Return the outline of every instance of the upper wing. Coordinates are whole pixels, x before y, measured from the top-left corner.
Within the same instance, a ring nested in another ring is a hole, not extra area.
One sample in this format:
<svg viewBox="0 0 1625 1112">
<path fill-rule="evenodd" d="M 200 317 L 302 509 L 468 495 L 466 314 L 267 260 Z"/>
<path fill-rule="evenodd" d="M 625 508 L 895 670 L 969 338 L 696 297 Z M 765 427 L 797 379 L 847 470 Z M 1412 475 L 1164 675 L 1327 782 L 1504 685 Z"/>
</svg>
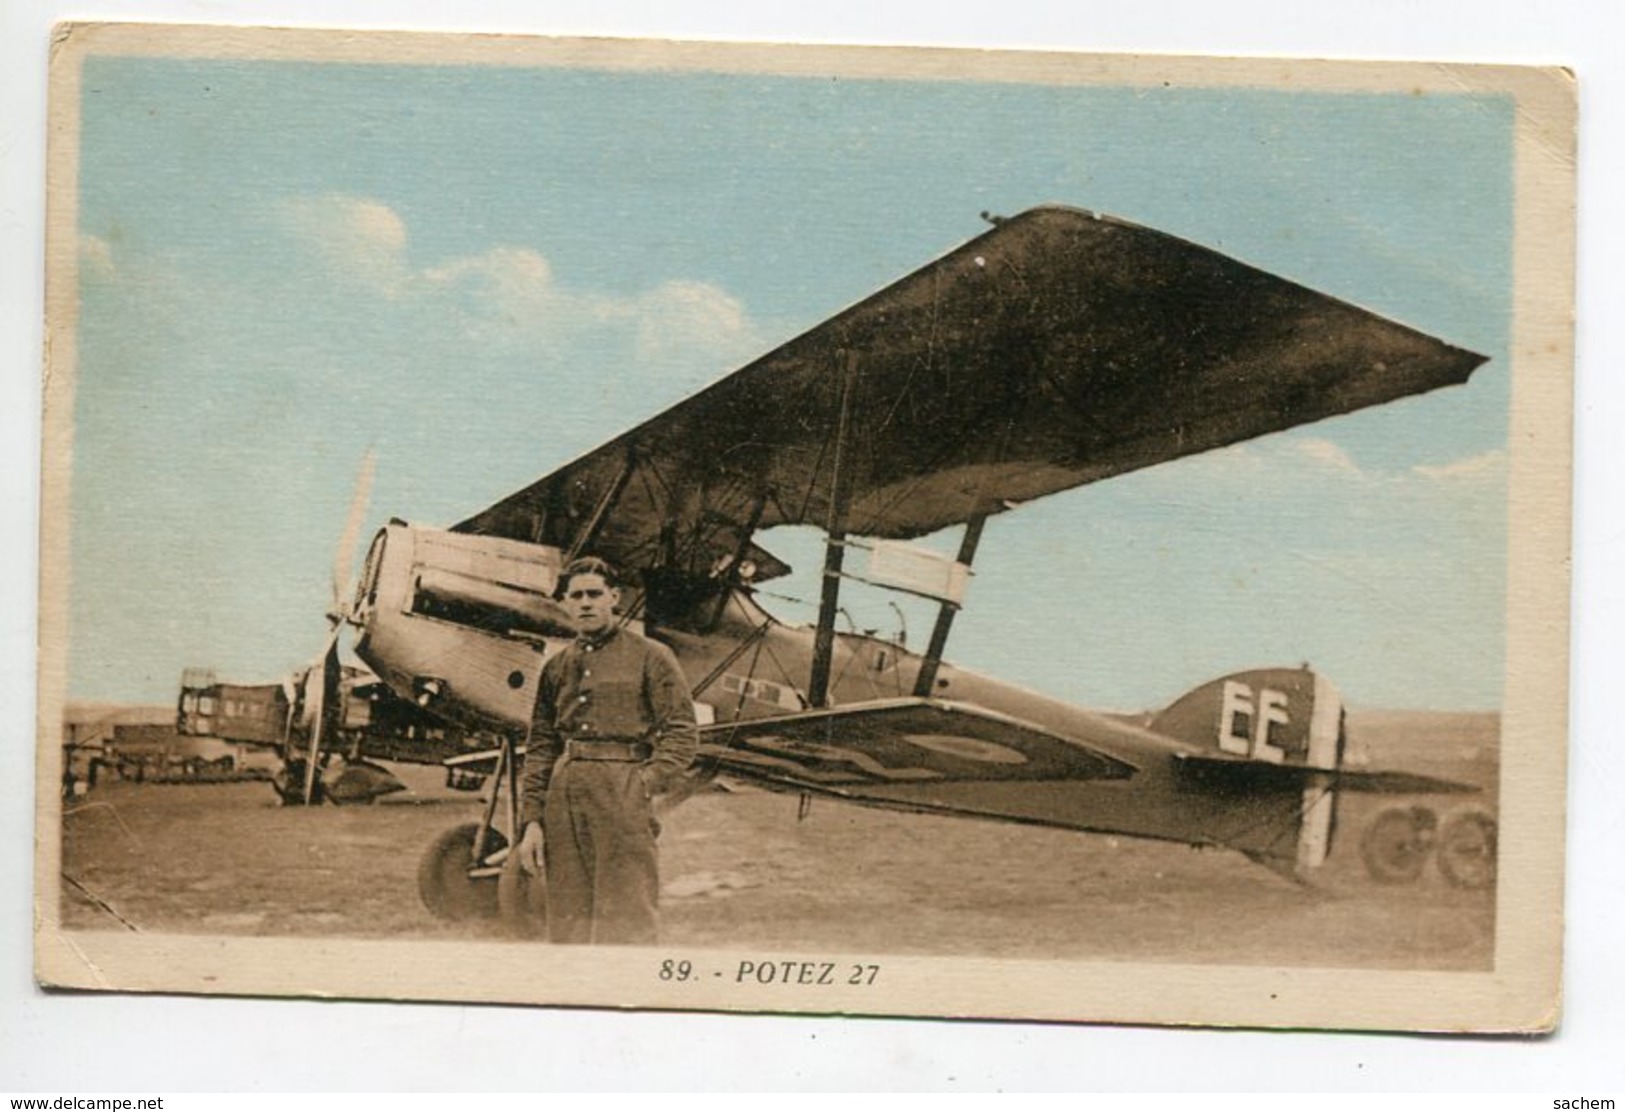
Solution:
<svg viewBox="0 0 1625 1112">
<path fill-rule="evenodd" d="M 704 730 L 701 757 L 723 770 L 761 781 L 843 793 L 864 788 L 947 782 L 1123 779 L 1134 775 L 1133 765 L 1038 727 L 979 707 L 947 701 L 905 698 L 715 725 Z"/>
<path fill-rule="evenodd" d="M 737 372 L 455 527 L 568 548 L 592 523 L 594 551 L 630 569 L 669 567 L 698 572 L 745 545 L 754 529 L 795 522 L 829 528 L 844 384 L 850 381 L 847 433 L 839 459 L 849 499 L 844 531 L 874 537 L 909 538 L 1098 479 L 1464 380 L 1485 358 L 1164 233 L 1069 208 L 1041 207 L 1016 216 L 776 349 Z"/>
</svg>

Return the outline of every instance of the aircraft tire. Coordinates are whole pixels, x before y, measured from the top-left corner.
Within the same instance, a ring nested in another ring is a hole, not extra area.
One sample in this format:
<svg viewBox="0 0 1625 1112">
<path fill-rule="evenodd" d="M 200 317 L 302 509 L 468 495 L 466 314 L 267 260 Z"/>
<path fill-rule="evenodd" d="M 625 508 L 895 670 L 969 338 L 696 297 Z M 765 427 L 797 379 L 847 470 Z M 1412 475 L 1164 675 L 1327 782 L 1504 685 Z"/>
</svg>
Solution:
<svg viewBox="0 0 1625 1112">
<path fill-rule="evenodd" d="M 1369 876 L 1378 883 L 1391 885 L 1410 884 L 1419 878 L 1434 847 L 1437 817 L 1429 808 L 1395 806 L 1384 808 L 1367 826 L 1360 840 L 1360 853 Z"/>
<path fill-rule="evenodd" d="M 429 911 L 438 918 L 453 921 L 494 918 L 498 912 L 495 878 L 472 878 L 468 876 L 469 860 L 479 828 L 478 823 L 466 823 L 443 832 L 425 852 L 419 863 L 417 879 L 420 898 Z M 486 855 L 507 846 L 506 838 L 498 831 L 492 830 L 487 834 Z"/>
<path fill-rule="evenodd" d="M 1437 852 L 1438 869 L 1445 880 L 1454 887 L 1471 890 L 1487 889 L 1495 884 L 1497 867 L 1497 824 L 1491 816 L 1480 810 L 1473 809 L 1456 813 L 1446 821 L 1439 834 Z"/>
<path fill-rule="evenodd" d="M 515 938 L 538 940 L 546 938 L 547 914 L 546 887 L 544 878 L 528 876 L 520 866 L 519 854 L 515 853 L 507 858 L 497 884 L 498 913 L 505 932 Z"/>
</svg>

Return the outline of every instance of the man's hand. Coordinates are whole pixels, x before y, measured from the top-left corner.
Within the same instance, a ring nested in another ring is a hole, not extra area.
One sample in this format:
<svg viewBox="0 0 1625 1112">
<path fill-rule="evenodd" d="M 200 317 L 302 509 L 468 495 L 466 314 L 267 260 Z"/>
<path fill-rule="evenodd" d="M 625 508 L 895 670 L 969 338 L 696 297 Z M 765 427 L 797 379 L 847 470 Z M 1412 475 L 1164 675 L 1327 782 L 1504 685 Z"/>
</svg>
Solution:
<svg viewBox="0 0 1625 1112">
<path fill-rule="evenodd" d="M 526 825 L 520 842 L 515 851 L 519 857 L 520 867 L 527 876 L 534 877 L 541 875 L 543 870 L 543 835 L 540 823 L 532 821 Z"/>
</svg>

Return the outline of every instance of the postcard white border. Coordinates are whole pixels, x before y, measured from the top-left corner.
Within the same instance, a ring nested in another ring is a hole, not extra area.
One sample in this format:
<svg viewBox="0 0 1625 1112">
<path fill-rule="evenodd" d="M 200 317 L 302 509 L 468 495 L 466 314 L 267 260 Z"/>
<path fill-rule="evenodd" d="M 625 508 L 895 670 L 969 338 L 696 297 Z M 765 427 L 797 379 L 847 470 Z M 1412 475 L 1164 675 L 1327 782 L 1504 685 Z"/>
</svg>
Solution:
<svg viewBox="0 0 1625 1112">
<path fill-rule="evenodd" d="M 518 1079 L 690 1077 L 683 1063 L 696 1048 L 728 1053 L 735 1081 L 814 1076 L 864 1078 L 942 1085 L 957 1078 L 1062 1079 L 1090 1088 L 1197 1087 L 1388 1087 L 1451 1088 L 1451 1078 L 1523 1087 L 1607 1076 L 1621 1025 L 1617 999 L 1625 989 L 1612 926 L 1622 915 L 1615 868 L 1620 758 L 1598 735 L 1580 736 L 1576 847 L 1584 876 L 1575 896 L 1583 915 L 1570 930 L 1588 963 L 1575 983 L 1565 1030 L 1535 1046 L 1298 1035 L 1284 1057 L 1261 1049 L 1262 1036 L 1094 1030 L 1087 1068 L 1061 1069 L 1077 1040 L 1063 1029 L 1013 1025 L 944 1025 L 871 1022 L 856 1028 L 826 1021 L 533 1013 L 524 1022 L 504 1009 L 412 1008 L 414 1030 L 449 1032 L 454 1026 L 497 1046 L 495 1060 L 515 1062 L 541 1031 L 572 1051 L 551 1071 L 490 1066 L 469 1084 Z M 1169 50 L 1473 57 L 1575 63 L 1584 77 L 1610 64 L 1604 44 L 1617 41 L 1617 12 L 1591 0 L 1553 0 L 1534 21 L 1527 9 L 1476 8 L 1469 19 L 1449 4 L 1385 17 L 1381 10 L 1306 9 L 1285 22 L 1270 4 L 1241 3 L 1210 19 L 1207 5 L 1139 6 L 1094 14 L 1082 28 L 1070 6 L 1018 3 L 980 14 L 935 6 L 826 5 L 821 16 L 723 11 L 687 17 L 639 6 L 557 4 L 542 19 L 528 4 L 492 3 L 455 13 L 410 1 L 382 14 L 374 4 L 280 4 L 274 14 L 289 19 L 612 33 L 920 41 Z M 18 975 L 3 1003 L 22 1034 L 3 1056 L 33 1078 L 171 1076 L 166 1063 L 142 1053 L 136 1030 L 152 1018 L 206 1051 L 206 1063 L 185 1075 L 228 1087 L 240 1079 L 236 1032 L 255 1022 L 288 1036 L 371 1047 L 367 1064 L 353 1052 L 337 1063 L 319 1052 L 281 1076 L 308 1084 L 363 1085 L 378 1058 L 407 1066 L 396 1043 L 368 1039 L 366 1025 L 407 1024 L 396 1008 L 228 1000 L 210 1002 L 42 995 Z M 38 352 L 37 289 L 38 168 L 38 123 L 24 129 L 20 156 L 8 167 L 8 199 L 24 218 L 4 234 L 13 251 L 3 264 L 23 304 L 8 294 L 8 362 L 22 405 L 6 414 L 22 485 L 31 481 L 31 369 Z M 1599 569 L 1623 554 L 1605 513 L 1580 521 L 1578 611 L 1581 679 L 1615 671 L 1620 596 Z M 1581 378 L 1581 425 L 1595 434 L 1582 444 L 1581 504 L 1597 511 L 1615 505 L 1613 429 L 1621 416 L 1620 389 L 1594 376 Z M 43 28 L 62 6 L 30 0 L 11 12 L 24 33 L 7 37 L 5 47 L 18 62 L 5 82 L 25 111 L 40 116 Z M 1618 300 L 1618 219 L 1615 205 L 1589 205 L 1584 303 L 1601 309 Z M 9 965 L 24 963 L 31 818 L 25 805 L 6 808 L 4 874 L 14 910 Z M 1598 168 L 1618 162 L 1618 93 L 1593 83 L 1584 115 L 1590 196 L 1600 198 Z M 19 726 L 32 707 L 31 628 L 7 629 L 9 724 Z M 5 551 L 14 613 L 31 610 L 34 559 L 16 544 Z M 1607 690 L 1582 683 L 1574 692 L 1578 728 L 1609 729 Z M 178 18 L 197 12 L 158 0 L 115 0 L 99 10 L 128 18 Z M 1598 364 L 1617 351 L 1617 329 L 1594 313 L 1580 344 Z M 630 1072 L 603 1072 L 622 1063 L 606 1033 L 621 1031 L 650 1042 Z M 26 791 L 29 760 L 13 747 L 0 765 L 11 791 Z M 273 14 L 238 2 L 210 6 L 209 17 L 250 22 Z M 24 501 L 12 535 L 29 541 L 31 508 Z M 96 1056 L 78 1053 L 88 1029 L 102 1036 Z M 755 1052 L 766 1043 L 796 1050 L 794 1057 Z M 877 1056 L 891 1061 L 891 1070 L 874 1073 Z M 1254 1068 L 1268 1054 L 1269 1073 Z"/>
</svg>

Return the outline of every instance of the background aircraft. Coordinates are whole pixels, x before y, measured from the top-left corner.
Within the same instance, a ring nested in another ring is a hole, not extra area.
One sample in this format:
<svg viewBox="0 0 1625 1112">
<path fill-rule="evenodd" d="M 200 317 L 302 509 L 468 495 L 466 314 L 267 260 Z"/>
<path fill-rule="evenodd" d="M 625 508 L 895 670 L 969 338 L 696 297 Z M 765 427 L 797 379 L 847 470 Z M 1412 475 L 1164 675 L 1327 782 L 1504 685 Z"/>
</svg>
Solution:
<svg viewBox="0 0 1625 1112">
<path fill-rule="evenodd" d="M 406 788 L 380 761 L 451 763 L 489 743 L 394 696 L 368 671 L 343 664 L 327 698 L 323 698 L 324 677 L 320 662 L 277 683 L 243 684 L 218 681 L 207 669 L 187 669 L 182 678 L 176 716 L 176 732 L 184 736 L 207 737 L 274 750 L 281 764 L 272 782 L 279 797 L 288 805 L 316 802 L 365 803 Z M 451 786 L 474 791 L 483 783 L 483 775 L 454 775 L 448 778 Z M 310 762 L 314 753 L 317 773 L 310 776 Z"/>
</svg>

